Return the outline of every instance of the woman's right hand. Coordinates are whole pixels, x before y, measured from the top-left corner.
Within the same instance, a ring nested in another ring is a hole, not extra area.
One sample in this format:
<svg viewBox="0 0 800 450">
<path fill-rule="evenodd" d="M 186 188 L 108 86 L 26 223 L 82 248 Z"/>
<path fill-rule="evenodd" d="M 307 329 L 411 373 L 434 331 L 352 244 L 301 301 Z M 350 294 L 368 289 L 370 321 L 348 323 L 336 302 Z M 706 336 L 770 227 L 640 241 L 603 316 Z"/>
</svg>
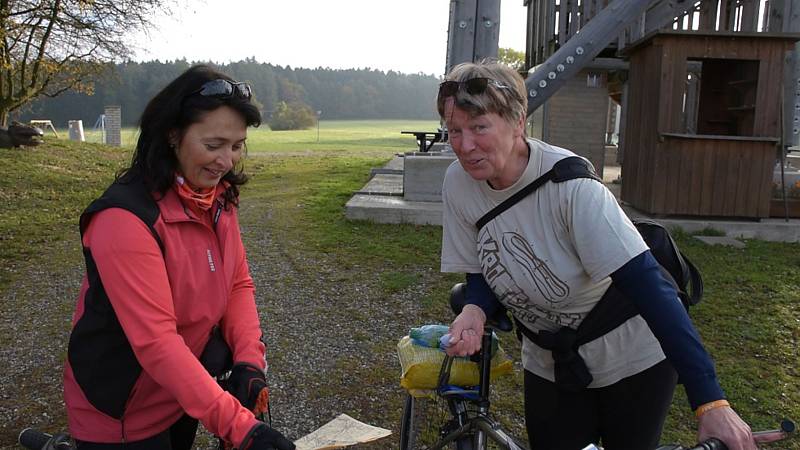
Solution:
<svg viewBox="0 0 800 450">
<path fill-rule="evenodd" d="M 479 306 L 468 304 L 463 307 L 462 312 L 458 315 L 449 328 L 450 342 L 444 351 L 451 356 L 466 356 L 471 355 L 477 352 L 481 349 L 481 342 L 484 331 L 484 325 L 486 321 L 486 315 Z"/>
<path fill-rule="evenodd" d="M 268 426 L 264 423 L 260 422 L 252 428 L 253 429 L 239 448 L 242 450 L 295 450 L 295 445 L 275 429 Z"/>
</svg>

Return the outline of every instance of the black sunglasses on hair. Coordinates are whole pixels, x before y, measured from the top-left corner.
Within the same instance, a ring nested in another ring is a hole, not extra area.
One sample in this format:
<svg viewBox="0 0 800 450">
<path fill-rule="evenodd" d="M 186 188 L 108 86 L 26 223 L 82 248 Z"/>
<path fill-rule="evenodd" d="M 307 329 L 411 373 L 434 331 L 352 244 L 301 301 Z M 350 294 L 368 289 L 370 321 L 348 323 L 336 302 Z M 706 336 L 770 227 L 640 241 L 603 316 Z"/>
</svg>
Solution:
<svg viewBox="0 0 800 450">
<path fill-rule="evenodd" d="M 223 79 L 216 79 L 207 82 L 202 85 L 200 89 L 195 91 L 190 95 L 199 94 L 208 97 L 228 98 L 234 96 L 248 100 L 252 97 L 252 91 L 250 85 L 244 82 L 233 82 Z"/>
<path fill-rule="evenodd" d="M 463 88 L 469 95 L 479 95 L 485 92 L 489 86 L 493 86 L 499 89 L 510 89 L 510 87 L 502 82 L 492 79 L 484 77 L 478 77 L 460 81 L 455 81 L 451 80 L 440 83 L 438 97 L 441 99 L 456 95 L 459 90 Z"/>
</svg>

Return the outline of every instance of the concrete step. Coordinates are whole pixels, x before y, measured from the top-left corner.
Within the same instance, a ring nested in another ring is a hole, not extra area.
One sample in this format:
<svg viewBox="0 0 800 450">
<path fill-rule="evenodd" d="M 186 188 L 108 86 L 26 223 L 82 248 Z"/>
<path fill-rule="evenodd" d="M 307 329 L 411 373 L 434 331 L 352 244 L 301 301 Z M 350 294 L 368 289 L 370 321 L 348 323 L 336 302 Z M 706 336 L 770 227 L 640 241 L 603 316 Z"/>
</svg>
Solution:
<svg viewBox="0 0 800 450">
<path fill-rule="evenodd" d="M 375 195 L 398 196 L 403 196 L 403 174 L 401 170 L 400 173 L 379 173 L 373 176 L 362 189 L 354 193 L 357 195 Z"/>
<path fill-rule="evenodd" d="M 378 223 L 389 223 L 393 224 L 408 223 L 423 225 L 442 225 L 442 202 L 429 202 L 409 201 L 397 196 L 355 194 L 347 203 L 345 207 L 346 217 L 351 220 L 366 220 Z"/>
<path fill-rule="evenodd" d="M 426 225 L 442 225 L 442 203 L 438 201 L 414 201 L 403 197 L 403 175 L 396 172 L 378 173 L 347 202 L 345 209 L 346 217 L 351 220 L 365 220 L 381 223 L 408 223 Z M 665 218 L 649 216 L 625 204 L 621 204 L 623 209 L 629 217 L 651 218 L 668 227 L 678 227 L 689 233 L 698 232 L 708 228 L 723 231 L 728 237 L 785 242 L 800 242 L 800 219 L 762 219 L 758 221 L 745 221 L 719 220 L 700 218 Z M 619 166 L 609 166 L 604 172 L 604 181 L 614 195 L 619 199 L 620 184 L 611 183 L 619 174 Z M 403 165 L 403 157 L 396 157 L 383 168 L 397 169 Z"/>
</svg>

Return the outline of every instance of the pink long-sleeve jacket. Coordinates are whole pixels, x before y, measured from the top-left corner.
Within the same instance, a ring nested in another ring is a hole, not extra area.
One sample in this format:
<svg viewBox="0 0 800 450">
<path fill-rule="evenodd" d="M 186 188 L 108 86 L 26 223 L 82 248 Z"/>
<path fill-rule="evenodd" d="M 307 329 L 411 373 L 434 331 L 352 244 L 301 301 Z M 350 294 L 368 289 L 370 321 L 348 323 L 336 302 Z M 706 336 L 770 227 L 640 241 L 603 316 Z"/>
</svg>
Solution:
<svg viewBox="0 0 800 450">
<path fill-rule="evenodd" d="M 236 209 L 219 197 L 210 211 L 200 215 L 186 206 L 172 189 L 154 203 L 142 183 L 127 184 L 114 183 L 102 197 L 91 204 L 81 217 L 82 240 L 87 269 L 76 306 L 64 374 L 64 394 L 72 437 L 85 441 L 109 443 L 130 442 L 150 437 L 166 429 L 185 413 L 200 420 L 207 429 L 238 446 L 256 423 L 255 417 L 232 396 L 221 389 L 198 360 L 215 325 L 219 325 L 225 340 L 231 348 L 234 360 L 265 368 L 264 348 L 254 297 L 254 286 L 250 276 L 240 233 Z"/>
</svg>

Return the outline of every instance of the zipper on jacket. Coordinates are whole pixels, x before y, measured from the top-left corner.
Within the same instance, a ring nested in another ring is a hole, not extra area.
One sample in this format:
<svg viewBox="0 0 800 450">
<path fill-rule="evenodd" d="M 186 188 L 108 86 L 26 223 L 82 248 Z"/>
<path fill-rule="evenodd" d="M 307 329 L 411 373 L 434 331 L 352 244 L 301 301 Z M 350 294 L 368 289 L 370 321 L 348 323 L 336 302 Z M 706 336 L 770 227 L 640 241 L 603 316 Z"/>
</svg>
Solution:
<svg viewBox="0 0 800 450">
<path fill-rule="evenodd" d="M 215 233 L 216 231 L 216 227 L 220 218 L 222 212 L 224 207 L 223 203 L 221 201 L 217 200 L 216 205 L 217 206 L 213 219 L 213 226 Z"/>
<path fill-rule="evenodd" d="M 185 205 L 181 204 L 182 208 L 187 220 L 190 222 L 196 223 L 208 228 L 216 234 L 217 230 L 217 225 L 224 210 L 225 206 L 223 202 L 218 199 L 215 204 L 216 208 L 212 210 L 212 218 L 210 227 L 206 221 L 196 216 L 194 211 L 193 211 Z"/>
<path fill-rule="evenodd" d="M 139 381 L 138 377 L 136 381 L 130 392 L 121 416 L 120 418 L 121 428 L 121 436 L 123 444 L 127 443 L 127 439 L 125 429 L 125 418 L 128 407 L 136 392 L 136 385 Z"/>
</svg>

